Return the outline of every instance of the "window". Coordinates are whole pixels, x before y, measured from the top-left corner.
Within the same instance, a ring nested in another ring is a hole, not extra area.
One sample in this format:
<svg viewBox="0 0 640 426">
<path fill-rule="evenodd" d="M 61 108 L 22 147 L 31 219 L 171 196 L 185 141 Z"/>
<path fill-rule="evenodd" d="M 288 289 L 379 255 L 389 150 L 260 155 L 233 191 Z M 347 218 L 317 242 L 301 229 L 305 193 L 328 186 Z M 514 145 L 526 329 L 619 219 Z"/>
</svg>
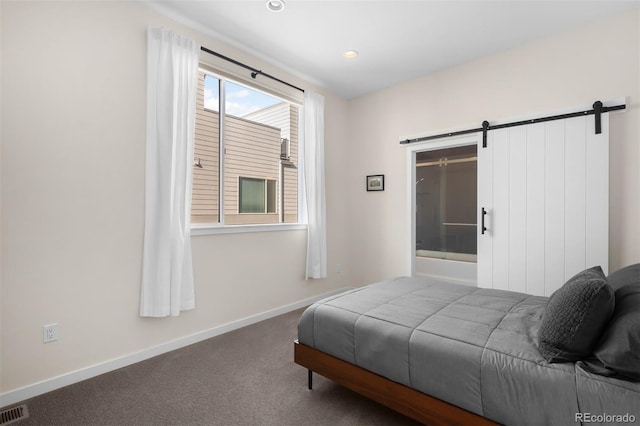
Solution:
<svg viewBox="0 0 640 426">
<path fill-rule="evenodd" d="M 192 224 L 240 225 L 249 224 L 298 223 L 298 106 L 252 87 L 218 76 L 201 69 L 199 73 L 199 81 L 196 111 L 192 204 Z"/>
<path fill-rule="evenodd" d="M 276 180 L 257 179 L 253 178 L 240 177 L 239 188 L 239 213 L 269 214 L 276 213 Z"/>
<path fill-rule="evenodd" d="M 416 153 L 416 256 L 463 261 L 475 262 L 477 257 L 477 162 L 476 145 L 420 152 Z"/>
</svg>

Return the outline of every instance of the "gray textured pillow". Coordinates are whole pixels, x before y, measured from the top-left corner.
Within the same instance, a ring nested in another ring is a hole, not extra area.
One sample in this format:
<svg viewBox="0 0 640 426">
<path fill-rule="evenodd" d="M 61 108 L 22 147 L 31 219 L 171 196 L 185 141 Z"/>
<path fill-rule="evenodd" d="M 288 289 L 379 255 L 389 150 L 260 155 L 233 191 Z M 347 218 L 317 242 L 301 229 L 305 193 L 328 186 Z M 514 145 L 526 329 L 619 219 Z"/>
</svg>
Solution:
<svg viewBox="0 0 640 426">
<path fill-rule="evenodd" d="M 602 330 L 614 311 L 614 293 L 599 265 L 578 273 L 566 282 L 562 287 L 552 294 L 544 311 L 539 332 L 539 349 L 542 355 L 551 363 L 577 361 L 590 355 L 600 336 Z"/>
<path fill-rule="evenodd" d="M 611 376 L 633 381 L 640 381 L 640 263 L 623 268 L 608 276 L 608 280 L 615 293 L 615 309 L 612 317 L 605 329 L 594 352 L 595 356 L 599 362 L 589 362 L 590 366 L 595 367 L 599 364 L 606 368 L 602 370 L 590 369 L 593 373 Z"/>
</svg>

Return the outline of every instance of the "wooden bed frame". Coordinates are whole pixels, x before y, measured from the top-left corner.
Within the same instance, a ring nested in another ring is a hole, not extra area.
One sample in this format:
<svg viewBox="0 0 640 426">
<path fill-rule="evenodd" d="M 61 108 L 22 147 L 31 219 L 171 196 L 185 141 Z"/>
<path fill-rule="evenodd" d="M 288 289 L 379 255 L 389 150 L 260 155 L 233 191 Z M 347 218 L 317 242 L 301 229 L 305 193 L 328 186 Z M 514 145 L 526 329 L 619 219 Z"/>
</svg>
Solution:
<svg viewBox="0 0 640 426">
<path fill-rule="evenodd" d="M 401 384 L 391 381 L 383 377 L 300 343 L 296 340 L 294 344 L 294 362 L 309 369 L 309 388 L 311 389 L 312 371 L 319 374 L 353 391 L 371 399 L 424 424 L 433 425 L 498 425 L 492 421 Z"/>
</svg>

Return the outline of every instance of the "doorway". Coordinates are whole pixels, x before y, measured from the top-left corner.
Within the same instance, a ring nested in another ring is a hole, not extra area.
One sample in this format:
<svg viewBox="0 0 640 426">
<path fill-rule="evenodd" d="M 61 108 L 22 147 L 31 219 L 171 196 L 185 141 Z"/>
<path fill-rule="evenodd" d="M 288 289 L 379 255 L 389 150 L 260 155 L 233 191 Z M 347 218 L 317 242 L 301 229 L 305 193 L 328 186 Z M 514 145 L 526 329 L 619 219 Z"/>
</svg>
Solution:
<svg viewBox="0 0 640 426">
<path fill-rule="evenodd" d="M 412 203 L 411 232 L 412 236 L 411 271 L 412 275 L 420 275 L 468 285 L 476 285 L 477 279 L 477 161 L 477 136 L 412 147 L 409 157 L 410 177 L 410 199 Z"/>
</svg>

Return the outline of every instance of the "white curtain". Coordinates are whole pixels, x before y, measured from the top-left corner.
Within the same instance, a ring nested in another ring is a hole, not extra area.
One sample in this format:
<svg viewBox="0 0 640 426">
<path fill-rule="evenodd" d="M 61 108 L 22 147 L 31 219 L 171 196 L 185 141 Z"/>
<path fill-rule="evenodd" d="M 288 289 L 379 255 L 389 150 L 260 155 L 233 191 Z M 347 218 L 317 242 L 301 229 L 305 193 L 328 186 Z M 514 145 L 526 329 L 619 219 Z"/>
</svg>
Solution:
<svg viewBox="0 0 640 426">
<path fill-rule="evenodd" d="M 308 227 L 307 259 L 306 266 L 306 278 L 327 278 L 327 272 L 325 190 L 324 149 L 324 97 L 318 94 L 307 90 L 304 96 L 303 141 L 301 148 L 303 159 L 302 172 L 304 184 L 302 189 L 304 200 L 302 216 L 307 221 Z"/>
<path fill-rule="evenodd" d="M 147 120 L 145 198 L 145 223 L 140 315 L 158 317 L 179 315 L 180 311 L 191 309 L 195 307 L 190 234 L 190 218 L 195 116 L 199 46 L 193 41 L 165 29 L 148 29 L 147 71 Z"/>
</svg>

